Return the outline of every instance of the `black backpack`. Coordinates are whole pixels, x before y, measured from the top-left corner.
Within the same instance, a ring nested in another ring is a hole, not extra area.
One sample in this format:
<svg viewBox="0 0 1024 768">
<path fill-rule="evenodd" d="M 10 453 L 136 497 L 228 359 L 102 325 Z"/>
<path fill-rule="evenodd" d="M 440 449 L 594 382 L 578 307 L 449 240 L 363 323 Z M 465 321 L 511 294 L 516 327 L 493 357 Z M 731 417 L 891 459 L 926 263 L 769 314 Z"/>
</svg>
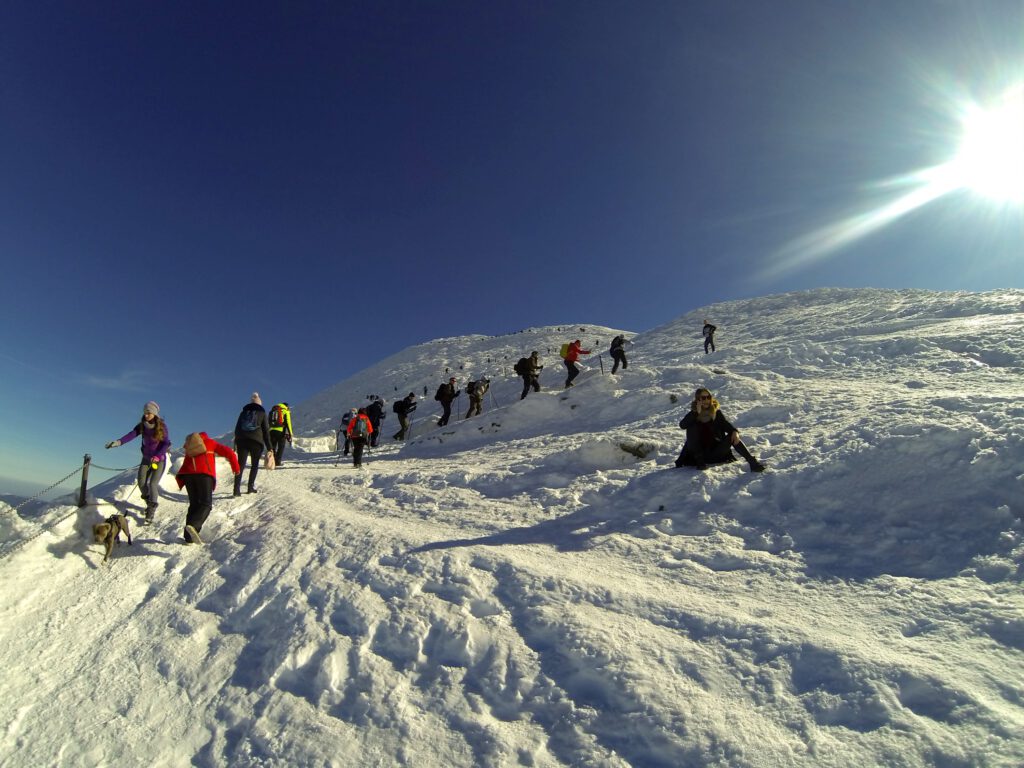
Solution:
<svg viewBox="0 0 1024 768">
<path fill-rule="evenodd" d="M 518 375 L 523 376 L 528 375 L 530 370 L 530 360 L 526 357 L 521 357 L 514 366 L 514 370 Z"/>
<path fill-rule="evenodd" d="M 476 381 L 471 381 L 467 383 L 466 388 L 467 395 L 472 395 L 476 388 Z"/>
</svg>

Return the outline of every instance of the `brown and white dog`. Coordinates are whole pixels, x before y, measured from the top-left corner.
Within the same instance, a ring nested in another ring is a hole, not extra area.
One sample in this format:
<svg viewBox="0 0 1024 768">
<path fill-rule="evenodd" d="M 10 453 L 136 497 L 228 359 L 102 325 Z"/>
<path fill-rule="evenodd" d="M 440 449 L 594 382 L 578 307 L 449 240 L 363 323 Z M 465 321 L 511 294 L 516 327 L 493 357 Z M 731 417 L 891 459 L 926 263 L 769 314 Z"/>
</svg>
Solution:
<svg viewBox="0 0 1024 768">
<path fill-rule="evenodd" d="M 132 539 L 127 518 L 121 514 L 113 514 L 102 523 L 93 524 L 94 542 L 105 544 L 105 555 L 103 563 L 109 559 L 115 542 L 119 542 L 120 532 L 124 532 L 127 538 L 128 544 L 132 545 Z"/>
</svg>

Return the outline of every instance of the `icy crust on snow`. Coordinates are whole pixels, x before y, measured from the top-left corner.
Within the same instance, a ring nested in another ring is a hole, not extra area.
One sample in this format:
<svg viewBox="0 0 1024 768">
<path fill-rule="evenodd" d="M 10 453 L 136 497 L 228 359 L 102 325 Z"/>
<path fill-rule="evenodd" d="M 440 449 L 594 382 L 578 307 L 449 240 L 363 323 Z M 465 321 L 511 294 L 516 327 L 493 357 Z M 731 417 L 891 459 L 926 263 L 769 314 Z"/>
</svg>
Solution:
<svg viewBox="0 0 1024 768">
<path fill-rule="evenodd" d="M 473 337 L 414 347 L 296 407 L 297 448 L 283 470 L 260 474 L 261 494 L 231 499 L 226 464 L 202 548 L 178 544 L 186 500 L 169 476 L 155 527 L 134 527 L 135 545 L 117 547 L 112 564 L 101 566 L 102 548 L 88 541 L 88 526 L 115 510 L 141 516 L 129 477 L 94 488 L 91 507 L 53 512 L 52 526 L 0 560 L 7 598 L 0 606 L 0 646 L 5 672 L 0 699 L 0 762 L 6 765 L 337 766 L 1016 766 L 1024 763 L 1024 546 L 1021 521 L 1024 478 L 1024 291 L 977 294 L 820 290 L 708 306 L 634 338 L 628 371 L 612 379 L 592 358 L 577 387 L 563 391 L 564 368 L 545 343 L 510 345 L 505 338 Z M 465 420 L 465 397 L 448 427 L 436 428 L 437 403 L 422 402 L 408 443 L 385 440 L 359 471 L 328 449 L 339 414 L 379 390 L 370 380 L 440 383 L 439 348 L 454 348 L 448 368 L 539 348 L 544 359 L 543 390 L 519 402 L 520 380 L 497 367 L 483 415 Z M 683 439 L 678 424 L 697 385 L 709 386 L 770 472 L 754 476 L 739 462 L 702 473 L 671 466 Z M 704 357 L 699 332 L 704 316 L 717 323 L 719 352 Z M 553 332 L 551 347 L 577 335 Z"/>
</svg>

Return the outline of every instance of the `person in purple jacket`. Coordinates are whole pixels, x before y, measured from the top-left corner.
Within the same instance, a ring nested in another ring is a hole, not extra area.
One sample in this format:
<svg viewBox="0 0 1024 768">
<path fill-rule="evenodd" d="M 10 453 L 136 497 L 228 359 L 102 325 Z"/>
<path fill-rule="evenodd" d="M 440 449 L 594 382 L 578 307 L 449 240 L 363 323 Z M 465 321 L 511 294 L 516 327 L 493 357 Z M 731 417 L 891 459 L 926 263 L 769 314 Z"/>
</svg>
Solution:
<svg viewBox="0 0 1024 768">
<path fill-rule="evenodd" d="M 146 505 L 145 522 L 151 523 L 158 505 L 159 497 L 159 482 L 166 468 L 167 453 L 170 448 L 171 442 L 166 424 L 159 416 L 159 405 L 151 400 L 145 404 L 142 419 L 134 428 L 121 438 L 105 444 L 107 449 L 116 447 L 133 440 L 138 436 L 142 435 L 142 459 L 138 471 L 137 482 Z"/>
</svg>

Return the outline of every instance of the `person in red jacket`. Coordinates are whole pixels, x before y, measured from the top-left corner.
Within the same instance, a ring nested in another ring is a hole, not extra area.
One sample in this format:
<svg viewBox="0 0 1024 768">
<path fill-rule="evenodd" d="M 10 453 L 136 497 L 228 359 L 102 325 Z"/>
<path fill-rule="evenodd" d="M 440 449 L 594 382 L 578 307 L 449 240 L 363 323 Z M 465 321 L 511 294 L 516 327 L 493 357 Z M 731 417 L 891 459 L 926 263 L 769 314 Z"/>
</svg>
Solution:
<svg viewBox="0 0 1024 768">
<path fill-rule="evenodd" d="M 573 381 L 579 374 L 581 369 L 575 364 L 580 354 L 589 355 L 591 350 L 581 350 L 581 341 L 578 338 L 569 344 L 564 361 L 568 371 L 565 388 L 573 387 Z"/>
<path fill-rule="evenodd" d="M 215 456 L 219 455 L 229 461 L 234 475 L 239 475 L 241 470 L 237 456 L 232 449 L 215 441 L 204 432 L 190 434 L 186 439 L 184 448 L 185 456 L 175 478 L 179 488 L 186 487 L 189 503 L 184 530 L 185 543 L 202 543 L 199 533 L 212 509 L 213 492 L 216 486 L 217 474 L 215 460 Z"/>
<path fill-rule="evenodd" d="M 352 442 L 353 467 L 361 467 L 363 451 L 374 430 L 370 419 L 366 412 L 366 408 L 359 408 L 357 414 L 349 421 L 346 432 L 348 439 Z"/>
</svg>

